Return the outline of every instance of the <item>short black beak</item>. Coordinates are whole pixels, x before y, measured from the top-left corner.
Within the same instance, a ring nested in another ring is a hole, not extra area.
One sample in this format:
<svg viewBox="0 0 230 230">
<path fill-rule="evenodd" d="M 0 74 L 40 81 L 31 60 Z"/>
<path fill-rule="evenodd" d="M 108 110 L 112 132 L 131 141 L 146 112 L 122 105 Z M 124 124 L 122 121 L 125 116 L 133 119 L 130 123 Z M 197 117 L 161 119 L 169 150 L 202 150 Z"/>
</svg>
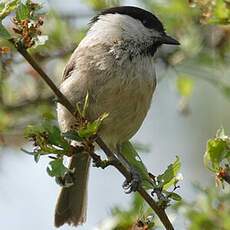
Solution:
<svg viewBox="0 0 230 230">
<path fill-rule="evenodd" d="M 165 33 L 162 37 L 161 35 L 161 39 L 160 37 L 162 44 L 176 45 L 180 45 L 180 43 L 175 39 L 171 37 L 166 34 Z"/>
</svg>

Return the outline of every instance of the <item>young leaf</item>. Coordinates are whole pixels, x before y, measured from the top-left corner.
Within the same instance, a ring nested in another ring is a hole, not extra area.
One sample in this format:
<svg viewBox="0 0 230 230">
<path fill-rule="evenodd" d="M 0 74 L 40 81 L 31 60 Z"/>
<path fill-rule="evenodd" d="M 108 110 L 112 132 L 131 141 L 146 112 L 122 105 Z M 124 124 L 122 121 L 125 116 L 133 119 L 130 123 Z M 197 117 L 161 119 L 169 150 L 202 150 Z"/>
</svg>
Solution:
<svg viewBox="0 0 230 230">
<path fill-rule="evenodd" d="M 6 3 L 0 3 L 0 16 L 2 12 L 4 10 L 5 4 Z"/>
<path fill-rule="evenodd" d="M 7 30 L 2 24 L 0 21 L 0 38 L 5 39 L 6 40 L 11 39 L 11 35 L 10 34 Z"/>
<path fill-rule="evenodd" d="M 21 147 L 21 151 L 22 151 L 27 154 L 30 155 L 34 156 L 34 159 L 37 164 L 41 156 L 41 153 L 39 152 L 30 152 L 22 148 Z"/>
<path fill-rule="evenodd" d="M 170 192 L 169 197 L 170 195 L 170 198 L 176 201 L 181 201 L 182 199 L 182 197 L 181 196 L 174 192 Z"/>
<path fill-rule="evenodd" d="M 132 144 L 128 141 L 127 141 L 123 143 L 121 147 L 121 151 L 127 161 L 130 165 L 136 169 L 141 176 L 142 180 L 142 184 L 145 188 L 146 189 L 151 189 L 153 188 L 153 184 L 152 181 L 149 176 L 148 171 L 145 166 L 143 162 L 135 149 Z"/>
<path fill-rule="evenodd" d="M 48 143 L 53 145 L 60 146 L 64 147 L 65 145 L 69 145 L 68 144 L 63 138 L 60 131 L 59 127 L 55 125 L 53 125 L 48 122 L 44 122 L 44 124 L 42 124 L 44 128 L 48 134 Z"/>
<path fill-rule="evenodd" d="M 79 129 L 78 133 L 81 138 L 87 138 L 96 134 L 104 119 L 108 117 L 108 115 L 109 114 L 105 113 L 102 115 L 96 120 L 92 122 L 89 122 L 86 127 L 80 128 L 80 131 Z"/>
<path fill-rule="evenodd" d="M 0 20 L 4 19 L 6 17 L 15 10 L 17 6 L 20 1 L 21 0 L 12 0 L 14 1 L 10 1 L 6 3 L 0 3 Z"/>
<path fill-rule="evenodd" d="M 159 181 L 160 185 L 163 186 L 163 189 L 166 190 L 172 185 L 173 185 L 176 179 L 176 175 L 177 175 L 181 167 L 181 163 L 179 158 L 177 155 L 176 159 L 177 158 L 175 162 L 174 163 L 169 165 L 165 172 L 157 177 L 157 181 Z"/>
<path fill-rule="evenodd" d="M 217 132 L 216 137 L 213 139 L 208 140 L 207 145 L 207 149 L 204 156 L 204 163 L 207 168 L 212 171 L 218 173 L 221 168 L 221 163 L 226 159 L 230 158 L 230 138 L 227 136 L 225 134 L 223 129 L 219 129 Z"/>
<path fill-rule="evenodd" d="M 78 141 L 82 141 L 83 139 L 84 138 L 80 137 L 78 133 L 73 131 L 69 131 L 62 134 L 65 138 L 72 140 Z"/>
<path fill-rule="evenodd" d="M 65 167 L 63 163 L 63 159 L 56 159 L 50 162 L 48 168 L 47 166 L 47 171 L 50 176 L 53 177 L 63 177 L 68 170 L 69 169 Z"/>
<path fill-rule="evenodd" d="M 40 159 L 41 155 L 38 151 L 37 153 L 34 154 L 34 159 L 36 163 L 38 163 Z"/>
<path fill-rule="evenodd" d="M 19 21 L 24 20 L 28 18 L 29 18 L 30 14 L 30 11 L 27 5 L 25 5 L 22 3 L 21 2 L 17 8 L 16 13 L 16 19 Z"/>
<path fill-rule="evenodd" d="M 29 138 L 35 135 L 39 135 L 41 133 L 45 132 L 45 129 L 44 128 L 40 126 L 29 125 L 25 128 L 24 132 L 24 136 L 27 138 Z"/>
<path fill-rule="evenodd" d="M 228 147 L 227 143 L 223 140 L 218 138 L 218 139 L 213 140 L 209 140 L 208 142 L 207 153 L 211 162 L 212 168 L 214 170 L 219 170 L 221 161 L 225 158 L 229 157 L 230 155 L 230 149 L 228 149 Z"/>
</svg>

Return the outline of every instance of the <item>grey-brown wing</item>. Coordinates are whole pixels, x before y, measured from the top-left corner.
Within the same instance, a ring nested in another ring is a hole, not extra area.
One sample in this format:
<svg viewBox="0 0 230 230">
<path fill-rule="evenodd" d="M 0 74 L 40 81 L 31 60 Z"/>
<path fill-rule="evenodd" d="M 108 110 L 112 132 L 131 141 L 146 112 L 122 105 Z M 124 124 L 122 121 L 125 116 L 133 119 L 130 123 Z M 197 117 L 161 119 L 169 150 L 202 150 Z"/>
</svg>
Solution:
<svg viewBox="0 0 230 230">
<path fill-rule="evenodd" d="M 62 81 L 64 81 L 71 76 L 71 75 L 74 70 L 76 65 L 76 60 L 72 57 L 74 56 L 72 56 L 66 66 L 63 73 Z"/>
</svg>

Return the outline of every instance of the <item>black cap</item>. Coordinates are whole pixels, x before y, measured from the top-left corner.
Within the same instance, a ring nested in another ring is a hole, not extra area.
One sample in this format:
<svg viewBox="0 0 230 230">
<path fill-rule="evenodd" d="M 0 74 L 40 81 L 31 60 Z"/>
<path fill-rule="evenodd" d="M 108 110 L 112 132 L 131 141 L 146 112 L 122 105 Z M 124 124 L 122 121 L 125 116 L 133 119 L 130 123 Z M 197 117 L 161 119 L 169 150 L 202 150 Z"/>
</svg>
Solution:
<svg viewBox="0 0 230 230">
<path fill-rule="evenodd" d="M 102 15 L 111 14 L 120 14 L 127 15 L 133 18 L 141 21 L 144 26 L 150 29 L 153 29 L 157 31 L 162 35 L 160 38 L 160 44 L 180 45 L 180 43 L 175 39 L 169 36 L 165 33 L 165 30 L 162 23 L 161 22 L 155 15 L 150 12 L 140 8 L 132 6 L 119 6 L 121 7 L 116 7 L 105 9 L 91 20 L 91 23 L 94 23 L 100 19 L 98 18 Z"/>
<path fill-rule="evenodd" d="M 159 32 L 164 32 L 165 30 L 162 24 L 158 18 L 150 12 L 140 8 L 131 6 L 119 6 L 121 7 L 117 7 L 109 8 L 104 10 L 91 20 L 92 24 L 93 23 L 97 21 L 101 15 L 112 14 L 122 14 L 127 15 L 135 19 L 140 20 L 145 27 L 154 29 L 158 31 Z"/>
</svg>

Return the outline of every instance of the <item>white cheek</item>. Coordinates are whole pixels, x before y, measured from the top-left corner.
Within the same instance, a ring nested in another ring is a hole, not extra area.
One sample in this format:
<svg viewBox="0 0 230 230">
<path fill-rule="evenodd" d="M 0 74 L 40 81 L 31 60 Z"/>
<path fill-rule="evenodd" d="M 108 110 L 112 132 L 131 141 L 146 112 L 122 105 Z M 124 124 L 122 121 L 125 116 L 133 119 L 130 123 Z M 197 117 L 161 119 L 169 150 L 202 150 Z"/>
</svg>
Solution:
<svg viewBox="0 0 230 230">
<path fill-rule="evenodd" d="M 85 46 L 90 45 L 93 43 L 96 44 L 101 43 L 101 44 L 105 43 L 106 44 L 110 44 L 117 40 L 120 40 L 121 38 L 121 29 L 119 21 L 119 15 L 110 14 L 108 15 L 101 16 L 99 20 L 94 24 L 92 26 L 89 30 L 86 37 L 85 37 L 81 43 Z"/>
</svg>

